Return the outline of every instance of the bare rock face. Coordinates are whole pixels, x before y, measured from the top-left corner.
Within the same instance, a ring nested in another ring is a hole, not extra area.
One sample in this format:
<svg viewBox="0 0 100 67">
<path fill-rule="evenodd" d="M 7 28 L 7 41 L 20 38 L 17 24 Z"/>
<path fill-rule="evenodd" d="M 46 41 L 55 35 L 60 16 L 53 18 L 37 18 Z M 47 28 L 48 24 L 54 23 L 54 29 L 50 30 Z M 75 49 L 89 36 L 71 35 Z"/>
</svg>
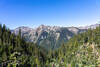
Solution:
<svg viewBox="0 0 100 67">
<path fill-rule="evenodd" d="M 26 41 L 27 41 L 36 43 L 41 46 L 48 49 L 53 49 L 57 48 L 62 44 L 66 42 L 75 35 L 79 34 L 80 33 L 86 31 L 84 29 L 80 29 L 76 27 L 65 27 L 51 26 L 40 25 L 38 28 L 34 29 L 27 27 L 21 26 L 23 27 L 19 27 L 12 31 L 14 33 L 17 35 L 19 31 L 19 29 L 21 29 L 22 37 L 23 35 Z"/>
</svg>

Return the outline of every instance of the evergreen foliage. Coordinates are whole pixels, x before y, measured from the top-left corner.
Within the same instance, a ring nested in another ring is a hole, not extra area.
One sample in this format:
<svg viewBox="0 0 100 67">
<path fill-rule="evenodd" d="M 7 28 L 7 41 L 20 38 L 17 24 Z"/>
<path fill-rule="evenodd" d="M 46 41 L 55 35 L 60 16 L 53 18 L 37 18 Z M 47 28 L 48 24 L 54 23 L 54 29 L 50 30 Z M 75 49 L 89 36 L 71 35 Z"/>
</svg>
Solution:
<svg viewBox="0 0 100 67">
<path fill-rule="evenodd" d="M 21 36 L 21 30 L 19 31 L 19 35 L 15 35 L 14 33 L 11 33 L 9 29 L 4 25 L 2 26 L 0 23 L 0 66 L 5 67 L 33 67 L 37 65 L 39 67 L 43 66 L 41 67 L 43 67 L 44 62 L 45 64 L 46 56 L 46 51 L 42 48 L 41 48 L 35 44 L 26 42 L 24 41 L 24 37 Z"/>
</svg>

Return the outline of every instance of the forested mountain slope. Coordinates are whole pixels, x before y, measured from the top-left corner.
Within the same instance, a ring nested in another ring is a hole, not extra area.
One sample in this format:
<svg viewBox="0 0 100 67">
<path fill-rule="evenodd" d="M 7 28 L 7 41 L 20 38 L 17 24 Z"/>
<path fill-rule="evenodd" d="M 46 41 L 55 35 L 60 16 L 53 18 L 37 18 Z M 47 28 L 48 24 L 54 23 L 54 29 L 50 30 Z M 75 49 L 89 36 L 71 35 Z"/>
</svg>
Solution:
<svg viewBox="0 0 100 67">
<path fill-rule="evenodd" d="M 25 42 L 23 37 L 21 37 L 21 32 L 20 30 L 17 36 L 14 34 L 12 34 L 8 28 L 7 29 L 5 25 L 2 26 L 0 23 L 0 67 L 38 67 L 42 66 L 43 67 L 45 63 L 46 57 L 46 51 L 42 48 L 41 48 L 35 44 L 31 43 Z"/>
<path fill-rule="evenodd" d="M 68 65 L 72 67 L 100 67 L 100 27 L 97 27 L 97 28 L 93 30 L 89 29 L 88 31 L 75 36 L 66 43 L 67 44 L 62 45 L 62 46 L 59 50 L 61 54 L 59 55 L 61 55 L 64 62 L 62 62 L 66 64 L 63 66 L 67 65 L 68 67 Z"/>
<path fill-rule="evenodd" d="M 69 40 L 66 44 L 61 44 L 63 45 L 59 48 L 54 50 L 50 50 L 48 51 L 41 47 L 37 45 L 30 42 L 29 44 L 29 42 L 25 42 L 24 37 L 21 36 L 21 31 L 20 29 L 18 35 L 16 35 L 10 32 L 10 30 L 4 25 L 0 25 L 0 66 L 3 67 L 100 67 L 100 27 L 97 27 L 97 28 L 93 30 L 89 29 L 87 32 L 81 33 L 80 34 L 75 36 Z"/>
</svg>

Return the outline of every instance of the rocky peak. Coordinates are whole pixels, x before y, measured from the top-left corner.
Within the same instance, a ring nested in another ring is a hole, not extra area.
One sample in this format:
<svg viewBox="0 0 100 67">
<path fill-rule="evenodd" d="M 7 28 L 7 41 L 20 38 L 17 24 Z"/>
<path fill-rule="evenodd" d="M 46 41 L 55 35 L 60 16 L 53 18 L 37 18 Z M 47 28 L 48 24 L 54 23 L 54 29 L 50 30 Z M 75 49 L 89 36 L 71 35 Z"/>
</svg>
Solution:
<svg viewBox="0 0 100 67">
<path fill-rule="evenodd" d="M 18 33 L 21 28 L 21 32 L 24 33 L 29 32 L 30 33 L 33 29 L 28 27 L 22 26 L 20 27 L 19 27 L 13 30 L 14 33 L 17 34 L 18 34 Z"/>
<path fill-rule="evenodd" d="M 68 27 L 68 30 L 76 34 L 80 31 L 79 30 L 77 27 Z"/>
<path fill-rule="evenodd" d="M 47 31 L 47 32 L 51 31 L 55 31 L 61 28 L 57 26 L 51 26 L 41 25 L 35 30 L 38 32 L 43 31 Z"/>
</svg>

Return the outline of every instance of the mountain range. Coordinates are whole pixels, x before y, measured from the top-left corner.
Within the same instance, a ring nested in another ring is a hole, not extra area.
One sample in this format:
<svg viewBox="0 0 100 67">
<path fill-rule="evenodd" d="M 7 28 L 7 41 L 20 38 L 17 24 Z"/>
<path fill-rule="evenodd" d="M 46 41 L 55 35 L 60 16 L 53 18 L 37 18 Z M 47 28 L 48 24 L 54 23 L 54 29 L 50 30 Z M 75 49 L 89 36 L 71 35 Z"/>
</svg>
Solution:
<svg viewBox="0 0 100 67">
<path fill-rule="evenodd" d="M 97 24 L 95 25 L 91 25 L 91 27 L 88 27 L 88 29 L 81 27 L 81 30 L 80 27 L 66 27 L 48 26 L 42 25 L 35 29 L 30 28 L 26 27 L 19 27 L 14 30 L 12 30 L 12 32 L 4 25 L 0 25 L 0 48 L 1 46 L 0 53 L 0 67 L 100 67 L 100 30 L 99 23 L 97 26 Z M 37 38 L 32 40 L 31 38 Z M 12 34 L 12 33 L 16 33 L 14 34 Z M 30 43 L 33 42 L 35 43 Z M 59 49 L 54 49 L 57 48 Z M 59 37 L 58 35 L 59 33 Z M 90 28 L 92 29 L 89 29 Z M 38 44 L 35 44 L 36 43 Z M 49 50 L 46 50 L 47 49 Z M 53 50 L 50 50 L 51 49 Z"/>
<path fill-rule="evenodd" d="M 12 29 L 12 33 L 15 33 L 16 35 L 20 32 L 18 31 L 21 30 L 21 34 L 25 39 L 26 41 L 36 43 L 38 45 L 39 45 L 44 48 L 49 49 L 53 49 L 57 48 L 62 44 L 66 43 L 69 39 L 76 35 L 80 33 L 88 31 L 86 30 L 90 28 L 93 29 L 94 29 L 99 26 L 99 24 L 95 24 L 93 25 L 81 27 L 66 27 L 52 26 L 40 25 L 39 27 L 35 28 L 35 29 L 23 26 L 17 28 L 13 30 Z"/>
</svg>

